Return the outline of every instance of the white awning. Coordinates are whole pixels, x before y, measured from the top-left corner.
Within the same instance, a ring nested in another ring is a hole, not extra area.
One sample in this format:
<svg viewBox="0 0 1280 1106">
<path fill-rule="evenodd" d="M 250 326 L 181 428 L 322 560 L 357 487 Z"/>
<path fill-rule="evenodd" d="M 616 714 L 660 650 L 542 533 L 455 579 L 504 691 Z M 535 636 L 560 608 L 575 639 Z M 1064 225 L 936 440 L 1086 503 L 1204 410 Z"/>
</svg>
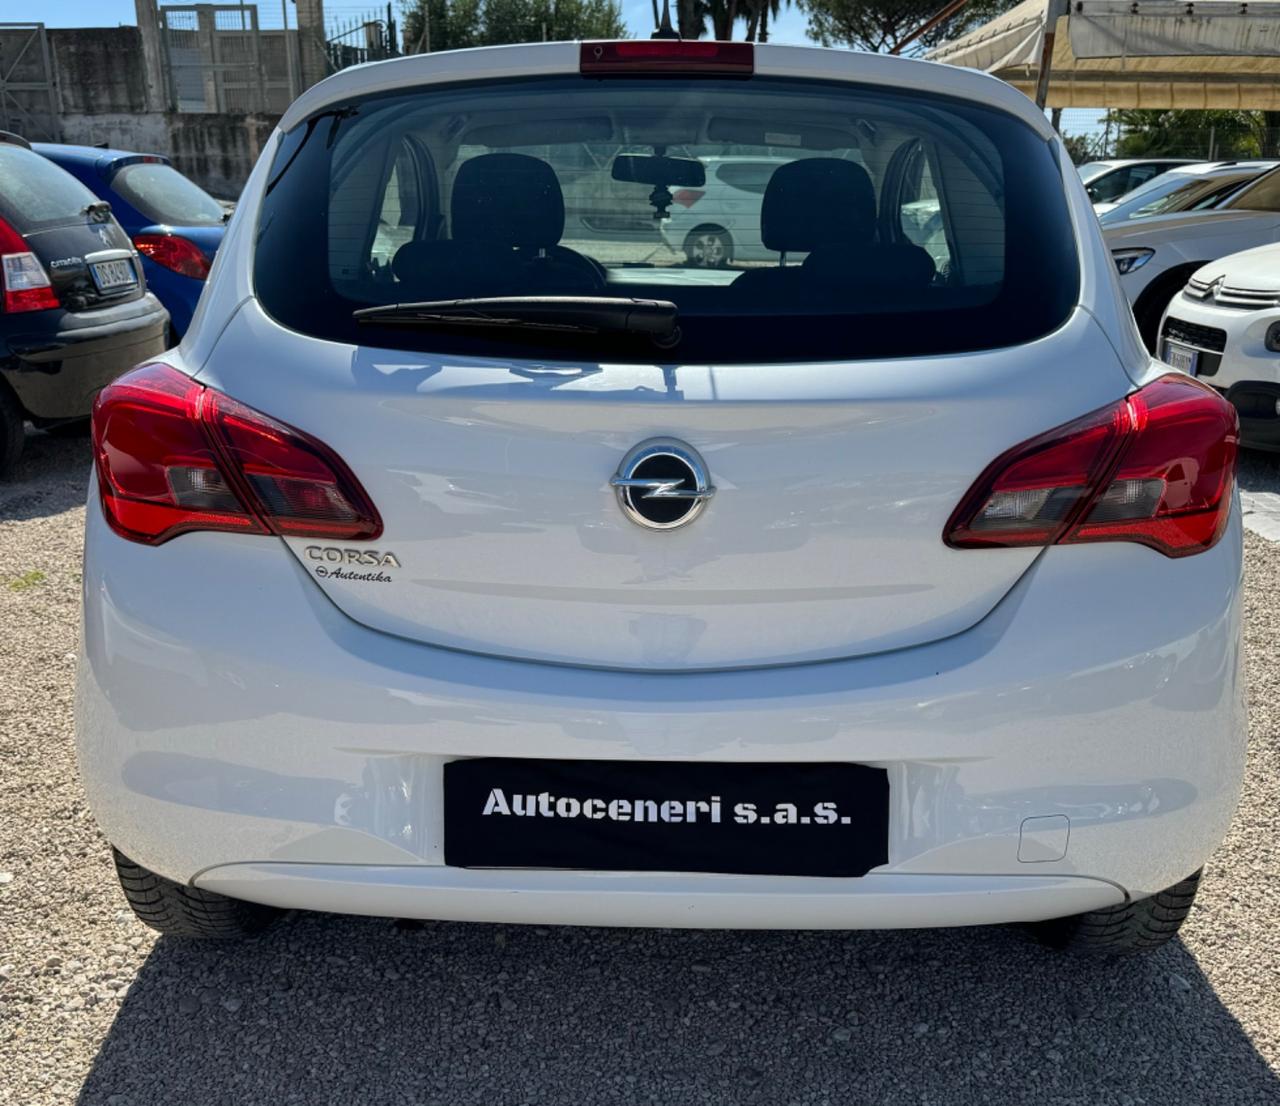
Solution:
<svg viewBox="0 0 1280 1106">
<path fill-rule="evenodd" d="M 1228 0 L 1073 0 L 1071 15 L 1058 20 L 1048 98 L 1050 107 L 1232 109 L 1280 110 L 1280 2 L 1243 2 Z M 981 69 L 1004 79 L 1028 95 L 1034 96 L 1047 0 L 1027 0 L 991 22 L 927 54 L 929 60 Z"/>
</svg>

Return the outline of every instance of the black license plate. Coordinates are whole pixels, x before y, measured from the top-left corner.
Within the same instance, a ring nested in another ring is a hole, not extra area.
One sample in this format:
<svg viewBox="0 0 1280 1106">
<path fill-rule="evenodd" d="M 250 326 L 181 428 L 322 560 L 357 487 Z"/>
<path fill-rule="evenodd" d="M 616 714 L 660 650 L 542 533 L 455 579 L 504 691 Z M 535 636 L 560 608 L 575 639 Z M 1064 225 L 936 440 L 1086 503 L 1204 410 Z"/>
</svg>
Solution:
<svg viewBox="0 0 1280 1106">
<path fill-rule="evenodd" d="M 841 762 L 808 764 L 569 761 L 477 757 L 444 765 L 444 861 L 451 866 L 827 876 L 859 876 L 887 862 L 889 786 L 885 770 Z"/>
</svg>

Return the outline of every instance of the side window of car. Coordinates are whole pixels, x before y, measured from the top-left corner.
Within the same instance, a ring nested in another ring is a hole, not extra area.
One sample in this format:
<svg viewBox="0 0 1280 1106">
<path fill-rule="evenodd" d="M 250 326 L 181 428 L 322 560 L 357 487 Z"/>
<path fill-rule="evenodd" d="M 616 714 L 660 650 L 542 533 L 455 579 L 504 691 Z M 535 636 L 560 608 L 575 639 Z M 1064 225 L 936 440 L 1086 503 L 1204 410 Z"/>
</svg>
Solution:
<svg viewBox="0 0 1280 1106">
<path fill-rule="evenodd" d="M 928 156 L 923 147 L 918 147 L 905 170 L 901 191 L 899 214 L 901 230 L 904 238 L 929 253 L 939 274 L 948 274 L 951 264 L 951 253 L 945 230 L 944 217 L 933 169 Z"/>
<path fill-rule="evenodd" d="M 763 195 L 774 170 L 778 166 L 770 163 L 743 162 L 722 164 L 717 171 L 717 176 L 720 181 L 733 188 L 759 195 Z"/>
<path fill-rule="evenodd" d="M 390 266 L 396 252 L 415 237 L 416 230 L 423 224 L 423 198 L 419 167 L 412 150 L 405 140 L 398 145 L 385 182 L 377 225 L 370 250 L 370 267 L 375 273 Z"/>
<path fill-rule="evenodd" d="M 1127 183 L 1127 190 L 1132 191 L 1142 184 L 1151 179 L 1160 171 L 1156 166 L 1149 165 L 1134 167 L 1130 172 L 1129 179 Z"/>
</svg>

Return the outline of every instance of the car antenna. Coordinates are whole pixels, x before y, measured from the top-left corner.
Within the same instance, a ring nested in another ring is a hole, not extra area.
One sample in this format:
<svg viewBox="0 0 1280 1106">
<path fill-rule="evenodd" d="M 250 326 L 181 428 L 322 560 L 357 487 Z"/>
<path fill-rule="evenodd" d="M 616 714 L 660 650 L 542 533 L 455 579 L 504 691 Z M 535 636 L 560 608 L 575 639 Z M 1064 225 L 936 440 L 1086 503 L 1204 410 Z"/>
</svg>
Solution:
<svg viewBox="0 0 1280 1106">
<path fill-rule="evenodd" d="M 681 40 L 681 34 L 672 26 L 669 8 L 669 0 L 663 0 L 663 4 L 661 22 L 651 35 L 651 39 Z"/>
</svg>

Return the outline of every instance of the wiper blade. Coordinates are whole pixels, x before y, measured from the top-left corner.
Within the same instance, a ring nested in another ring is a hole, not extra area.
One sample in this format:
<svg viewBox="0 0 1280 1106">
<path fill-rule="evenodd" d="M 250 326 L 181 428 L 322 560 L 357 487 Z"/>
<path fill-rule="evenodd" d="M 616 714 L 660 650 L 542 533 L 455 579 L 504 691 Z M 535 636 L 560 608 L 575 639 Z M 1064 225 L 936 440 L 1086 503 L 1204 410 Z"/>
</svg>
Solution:
<svg viewBox="0 0 1280 1106">
<path fill-rule="evenodd" d="M 595 333 L 627 333 L 647 336 L 659 345 L 675 344 L 679 337 L 677 306 L 670 301 L 624 298 L 564 296 L 514 296 L 427 301 L 363 308 L 353 312 L 353 318 L 360 324 L 386 326 L 428 327 L 514 327 L 537 330 Z"/>
</svg>

